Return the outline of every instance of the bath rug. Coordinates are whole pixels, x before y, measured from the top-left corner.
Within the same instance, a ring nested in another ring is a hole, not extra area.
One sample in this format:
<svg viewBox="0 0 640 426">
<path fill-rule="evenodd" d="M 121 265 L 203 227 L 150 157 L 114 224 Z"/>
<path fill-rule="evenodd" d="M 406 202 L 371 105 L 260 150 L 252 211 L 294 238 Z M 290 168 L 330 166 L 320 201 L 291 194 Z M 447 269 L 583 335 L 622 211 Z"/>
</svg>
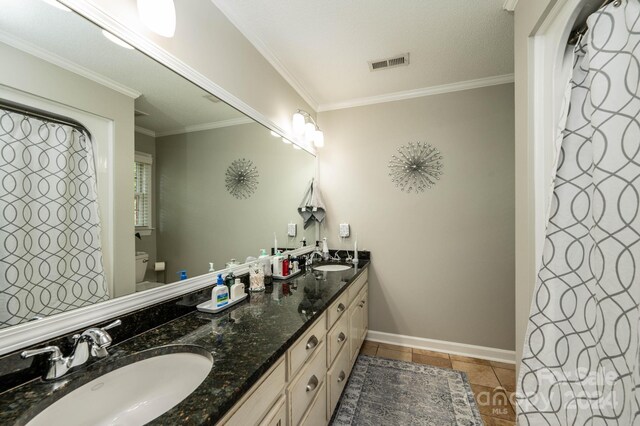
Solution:
<svg viewBox="0 0 640 426">
<path fill-rule="evenodd" d="M 348 382 L 340 400 L 336 413 L 331 424 L 335 426 L 420 425 L 438 426 L 449 425 L 479 426 L 483 423 L 465 372 L 408 362 L 360 355 L 355 364 Z"/>
</svg>

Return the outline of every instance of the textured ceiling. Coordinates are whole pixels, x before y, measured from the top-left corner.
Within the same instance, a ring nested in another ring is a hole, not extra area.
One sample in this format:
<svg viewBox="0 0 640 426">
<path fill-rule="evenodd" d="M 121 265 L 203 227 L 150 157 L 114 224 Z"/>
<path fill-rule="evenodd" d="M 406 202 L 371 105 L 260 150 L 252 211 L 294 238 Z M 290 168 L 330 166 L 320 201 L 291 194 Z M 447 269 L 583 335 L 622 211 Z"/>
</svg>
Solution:
<svg viewBox="0 0 640 426">
<path fill-rule="evenodd" d="M 317 104 L 328 104 L 410 90 L 513 73 L 513 15 L 502 10 L 503 0 L 276 0 L 265 1 L 245 0 L 212 0 L 264 55 L 275 64 L 289 80 Z M 385 58 L 410 51 L 410 65 L 376 72 L 369 72 L 367 61 Z"/>
<path fill-rule="evenodd" d="M 246 117 L 223 102 L 213 103 L 205 98 L 208 93 L 138 51 L 125 49 L 114 44 L 103 37 L 100 28 L 75 13 L 62 11 L 39 0 L 0 0 L 0 31 L 13 38 L 31 44 L 142 93 L 135 103 L 137 109 L 150 114 L 148 117 L 136 117 L 136 125 L 158 132 L 173 131 L 187 127 Z"/>
</svg>

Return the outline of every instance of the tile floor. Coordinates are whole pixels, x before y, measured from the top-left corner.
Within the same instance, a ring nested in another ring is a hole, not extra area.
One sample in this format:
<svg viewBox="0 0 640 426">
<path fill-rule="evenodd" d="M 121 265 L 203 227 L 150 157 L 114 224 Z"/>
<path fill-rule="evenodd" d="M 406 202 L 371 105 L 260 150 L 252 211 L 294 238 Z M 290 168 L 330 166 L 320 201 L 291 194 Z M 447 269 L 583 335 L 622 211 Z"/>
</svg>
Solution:
<svg viewBox="0 0 640 426">
<path fill-rule="evenodd" d="M 361 354 L 413 362 L 458 370 L 466 373 L 476 398 L 479 409 L 486 426 L 515 426 L 514 395 L 516 378 L 514 365 L 426 350 L 399 346 L 375 342 L 365 341 L 361 350 Z"/>
</svg>

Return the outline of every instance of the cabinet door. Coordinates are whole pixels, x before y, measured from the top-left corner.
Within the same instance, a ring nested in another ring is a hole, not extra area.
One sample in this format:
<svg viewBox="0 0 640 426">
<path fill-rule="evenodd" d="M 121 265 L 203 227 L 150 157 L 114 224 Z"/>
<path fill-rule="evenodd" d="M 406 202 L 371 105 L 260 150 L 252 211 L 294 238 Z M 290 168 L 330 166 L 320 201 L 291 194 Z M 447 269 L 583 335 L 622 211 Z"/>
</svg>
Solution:
<svg viewBox="0 0 640 426">
<path fill-rule="evenodd" d="M 361 331 L 363 326 L 362 321 L 363 320 L 362 309 L 359 305 L 359 301 L 356 299 L 351 305 L 349 309 L 349 335 L 353 337 L 349 339 L 350 360 L 354 360 L 358 353 L 361 345 Z"/>
</svg>

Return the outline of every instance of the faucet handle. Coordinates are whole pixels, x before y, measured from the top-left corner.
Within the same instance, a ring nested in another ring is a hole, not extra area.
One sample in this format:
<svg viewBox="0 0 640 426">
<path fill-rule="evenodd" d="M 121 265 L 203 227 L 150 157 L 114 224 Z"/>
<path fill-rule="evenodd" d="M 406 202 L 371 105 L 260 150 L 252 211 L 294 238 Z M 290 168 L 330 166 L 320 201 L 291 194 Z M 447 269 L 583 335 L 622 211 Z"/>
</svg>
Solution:
<svg viewBox="0 0 640 426">
<path fill-rule="evenodd" d="M 46 347 L 30 350 L 26 350 L 21 353 L 21 358 L 26 359 L 38 355 L 42 354 L 51 353 L 50 360 L 53 361 L 60 359 L 63 357 L 61 350 L 56 346 L 46 346 Z"/>
<path fill-rule="evenodd" d="M 101 328 L 105 331 L 119 326 L 122 324 L 122 321 L 119 319 L 115 321 Z"/>
</svg>

